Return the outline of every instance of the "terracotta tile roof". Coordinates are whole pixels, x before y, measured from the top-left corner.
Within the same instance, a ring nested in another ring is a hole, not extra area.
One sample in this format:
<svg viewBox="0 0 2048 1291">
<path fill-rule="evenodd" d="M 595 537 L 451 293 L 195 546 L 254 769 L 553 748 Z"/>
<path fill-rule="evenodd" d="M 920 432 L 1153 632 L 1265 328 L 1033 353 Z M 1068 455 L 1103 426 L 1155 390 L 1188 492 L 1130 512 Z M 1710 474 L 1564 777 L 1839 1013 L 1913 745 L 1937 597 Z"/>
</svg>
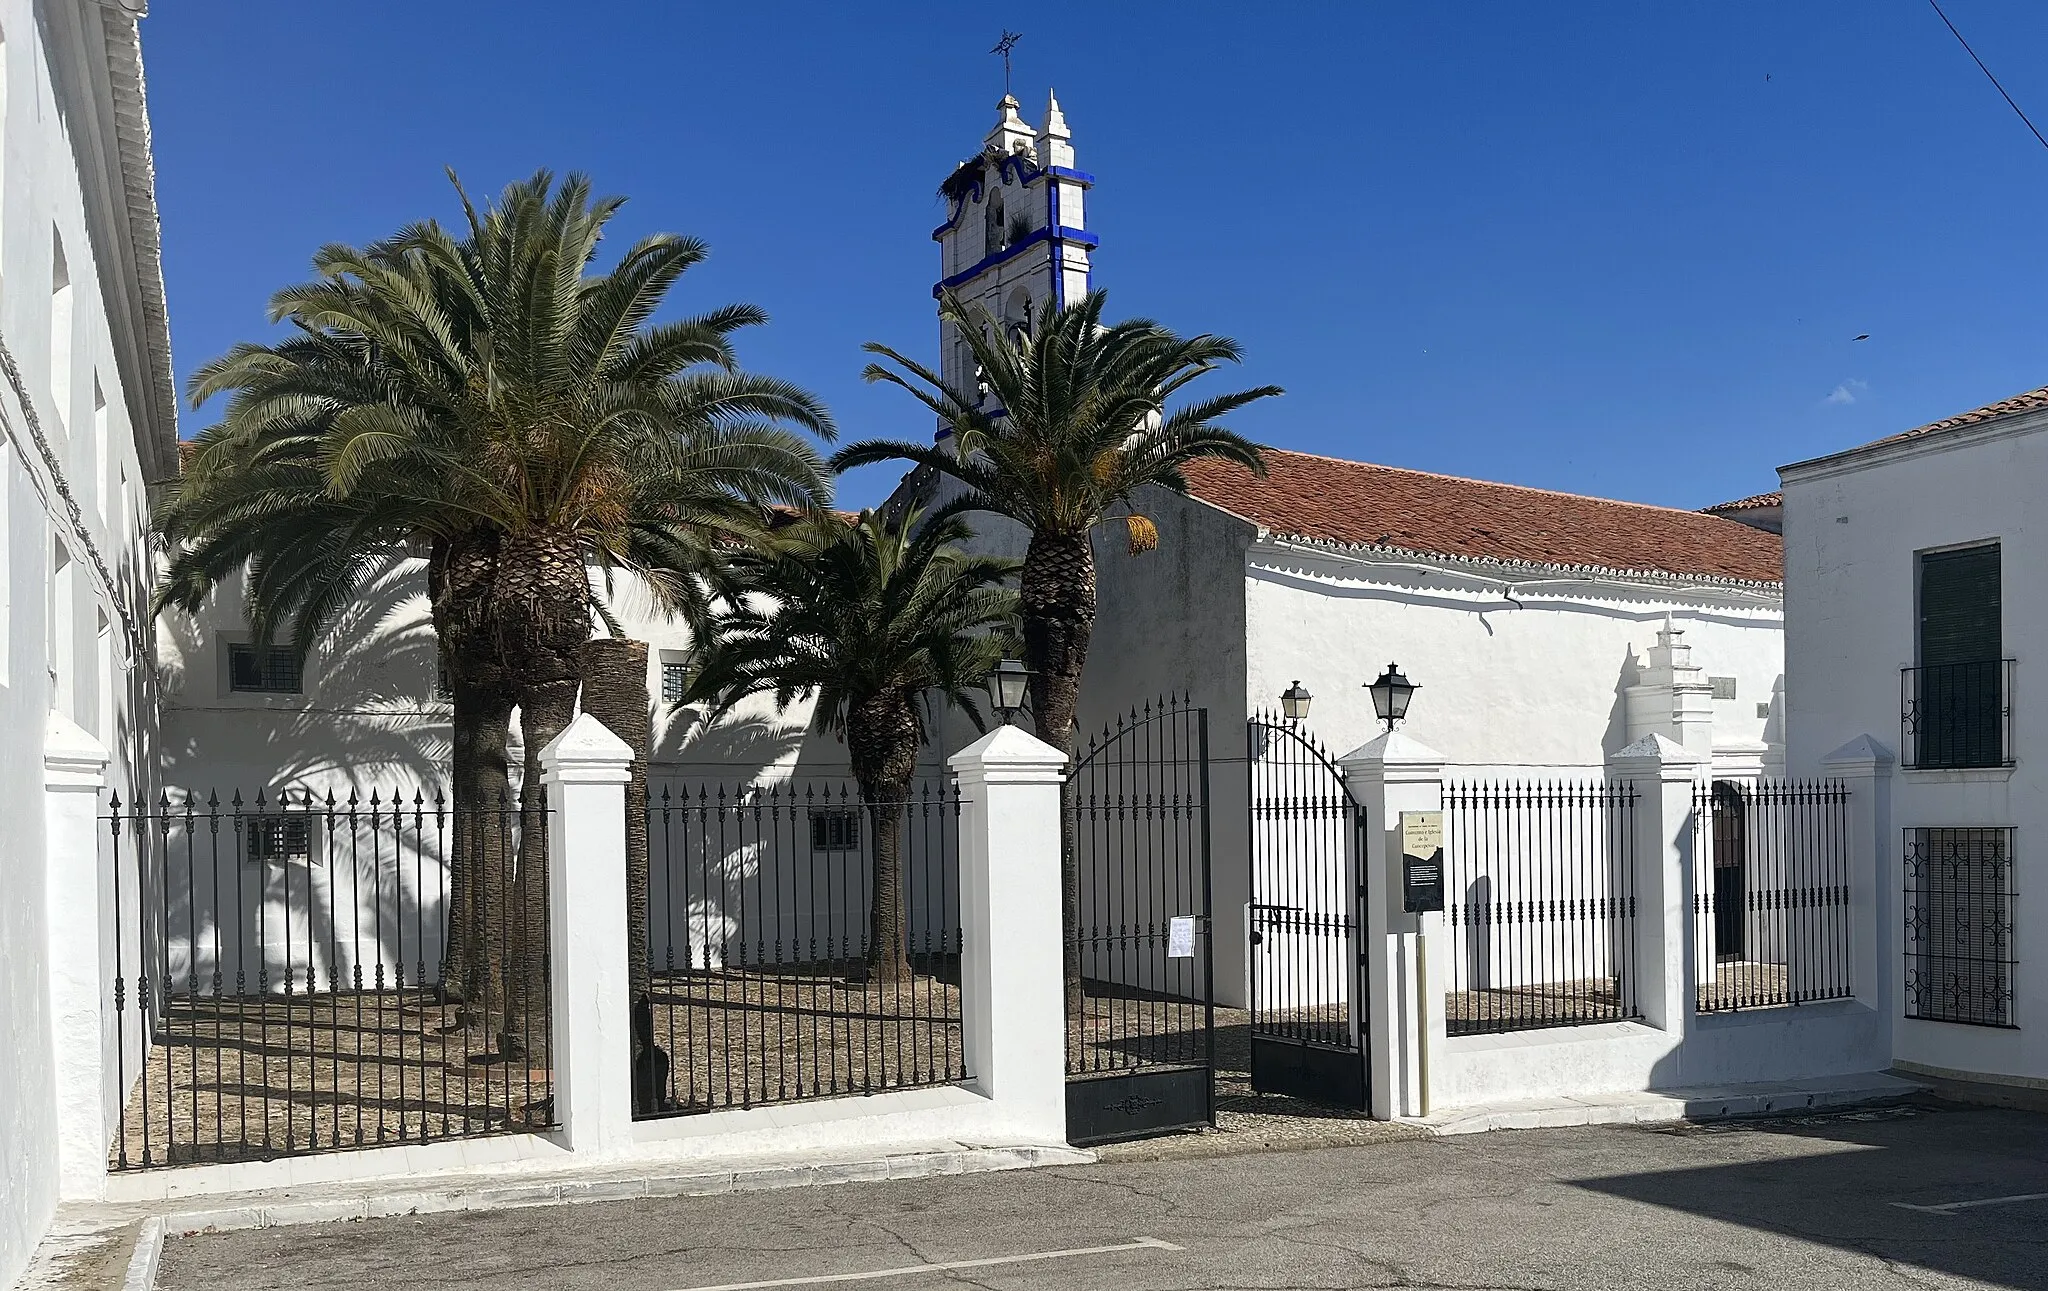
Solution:
<svg viewBox="0 0 2048 1291">
<path fill-rule="evenodd" d="M 1772 583 L 1782 579 L 1782 544 L 1779 536 L 1712 515 L 1267 449 L 1268 478 L 1258 479 L 1241 467 L 1206 459 L 1185 467 L 1192 495 L 1280 534 L 1345 545 L 1384 547 L 1454 557 Z"/>
<path fill-rule="evenodd" d="M 1734 511 L 1740 511 L 1781 506 L 1783 501 L 1783 492 L 1768 492 L 1730 501 L 1699 509 L 1706 514 L 1718 514 Z"/>
<path fill-rule="evenodd" d="M 2048 386 L 2044 386 L 1882 439 L 1867 447 L 1907 440 L 1945 431 L 1973 426 L 2007 415 L 2048 409 Z"/>
</svg>

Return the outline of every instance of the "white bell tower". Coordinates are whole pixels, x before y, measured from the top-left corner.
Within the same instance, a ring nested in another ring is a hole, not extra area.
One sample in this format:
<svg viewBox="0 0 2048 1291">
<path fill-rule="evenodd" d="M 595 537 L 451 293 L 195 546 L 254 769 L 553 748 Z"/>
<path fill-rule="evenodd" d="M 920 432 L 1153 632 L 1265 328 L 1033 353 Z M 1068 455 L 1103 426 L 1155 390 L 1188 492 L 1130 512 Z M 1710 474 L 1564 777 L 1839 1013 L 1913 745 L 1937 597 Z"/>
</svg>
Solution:
<svg viewBox="0 0 2048 1291">
<path fill-rule="evenodd" d="M 1090 255 L 1099 240 L 1085 229 L 1084 198 L 1094 177 L 1075 168 L 1071 135 L 1056 99 L 1049 93 L 1044 124 L 1035 131 L 1020 117 L 1018 100 L 1006 94 L 998 104 L 999 120 L 984 141 L 982 151 L 956 168 L 941 187 L 950 218 L 931 235 L 941 249 L 941 278 L 932 290 L 935 299 L 950 290 L 971 308 L 978 304 L 1009 326 L 1028 326 L 1046 310 L 1060 308 L 1090 290 Z M 973 392 L 977 383 L 976 363 L 952 324 L 942 322 L 939 372 L 950 388 Z M 952 429 L 941 424 L 937 438 L 943 441 Z"/>
</svg>

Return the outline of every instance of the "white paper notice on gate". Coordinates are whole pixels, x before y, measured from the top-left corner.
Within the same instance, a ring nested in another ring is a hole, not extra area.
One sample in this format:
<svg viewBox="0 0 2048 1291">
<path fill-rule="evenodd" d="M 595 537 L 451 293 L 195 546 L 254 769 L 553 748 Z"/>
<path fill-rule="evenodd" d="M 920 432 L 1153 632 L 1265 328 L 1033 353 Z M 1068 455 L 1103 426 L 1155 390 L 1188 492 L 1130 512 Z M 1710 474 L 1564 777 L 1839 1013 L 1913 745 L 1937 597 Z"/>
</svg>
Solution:
<svg viewBox="0 0 2048 1291">
<path fill-rule="evenodd" d="M 1175 916 L 1170 919 L 1167 953 L 1167 958 L 1194 958 L 1195 928 L 1196 920 L 1194 916 Z"/>
</svg>

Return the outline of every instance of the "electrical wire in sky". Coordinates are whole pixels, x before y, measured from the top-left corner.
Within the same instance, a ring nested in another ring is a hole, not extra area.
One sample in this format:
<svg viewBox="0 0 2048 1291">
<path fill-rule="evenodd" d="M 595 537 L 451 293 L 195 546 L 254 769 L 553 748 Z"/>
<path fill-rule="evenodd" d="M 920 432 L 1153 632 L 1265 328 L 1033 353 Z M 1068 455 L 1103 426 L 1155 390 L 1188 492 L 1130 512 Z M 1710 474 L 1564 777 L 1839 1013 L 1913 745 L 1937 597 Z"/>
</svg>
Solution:
<svg viewBox="0 0 2048 1291">
<path fill-rule="evenodd" d="M 1930 5 L 1944 24 L 2011 108 L 2045 149 L 2048 149 L 2048 140 L 2035 125 L 2020 106 L 2005 89 L 1996 76 L 1977 54 L 1962 34 L 1944 12 L 1937 0 L 1929 0 Z"/>
</svg>

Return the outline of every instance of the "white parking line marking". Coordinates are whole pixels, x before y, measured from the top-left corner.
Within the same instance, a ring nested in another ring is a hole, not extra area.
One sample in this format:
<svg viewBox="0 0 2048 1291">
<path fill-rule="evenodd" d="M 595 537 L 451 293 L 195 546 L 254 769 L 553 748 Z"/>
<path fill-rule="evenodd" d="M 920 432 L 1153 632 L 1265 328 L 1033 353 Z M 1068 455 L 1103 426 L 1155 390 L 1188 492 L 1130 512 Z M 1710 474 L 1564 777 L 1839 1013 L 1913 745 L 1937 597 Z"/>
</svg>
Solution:
<svg viewBox="0 0 2048 1291">
<path fill-rule="evenodd" d="M 2048 1193 L 2031 1193 L 1961 1201 L 1931 1205 L 1925 1205 L 1897 1202 L 1890 1203 L 1899 1208 L 1927 1213 L 1952 1214 L 1965 1209 L 2030 1201 L 2048 1200 Z"/>
<path fill-rule="evenodd" d="M 864 1272 L 820 1275 L 722 1284 L 685 1288 L 681 1291 L 758 1291 L 762 1289 L 819 1285 L 908 1276 L 954 1270 L 974 1269 L 1021 1263 L 1150 1249 L 1179 1252 L 1185 1248 L 1152 1237 L 1139 1237 L 1130 1242 L 1114 1245 L 1067 1249 L 979 1259 L 925 1264 Z"/>
</svg>

